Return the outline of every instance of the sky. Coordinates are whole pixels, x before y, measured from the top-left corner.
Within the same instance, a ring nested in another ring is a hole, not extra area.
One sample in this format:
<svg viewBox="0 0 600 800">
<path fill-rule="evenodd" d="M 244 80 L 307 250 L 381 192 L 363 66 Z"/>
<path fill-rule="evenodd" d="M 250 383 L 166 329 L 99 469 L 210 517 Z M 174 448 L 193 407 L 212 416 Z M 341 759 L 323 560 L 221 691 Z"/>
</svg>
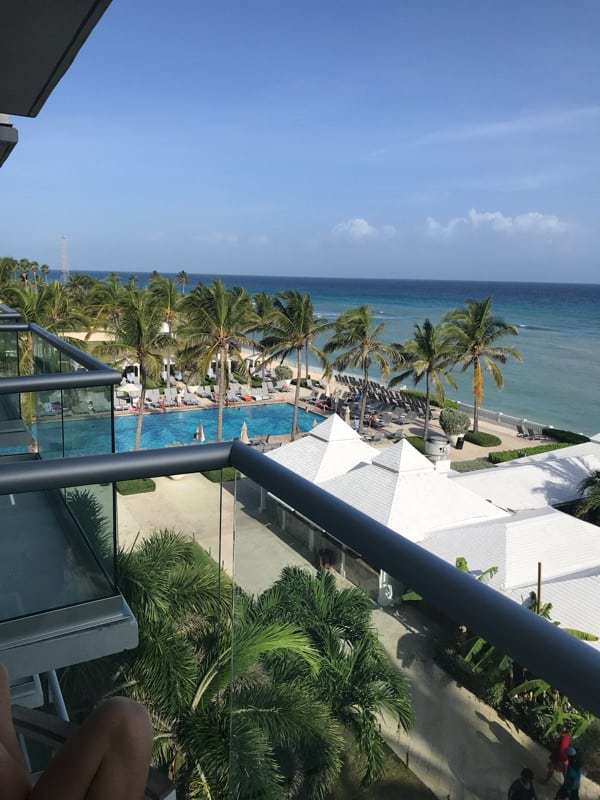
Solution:
<svg viewBox="0 0 600 800">
<path fill-rule="evenodd" d="M 231 2 L 227 0 L 115 0 L 36 119 L 13 118 L 21 140 L 0 172 L 0 253 L 60 265 L 60 236 L 67 236 L 71 269 L 146 270 L 318 276 L 600 282 L 600 4 L 594 0 L 510 0 L 503 3 L 430 0 L 379 0 L 375 3 L 329 0 Z"/>
</svg>

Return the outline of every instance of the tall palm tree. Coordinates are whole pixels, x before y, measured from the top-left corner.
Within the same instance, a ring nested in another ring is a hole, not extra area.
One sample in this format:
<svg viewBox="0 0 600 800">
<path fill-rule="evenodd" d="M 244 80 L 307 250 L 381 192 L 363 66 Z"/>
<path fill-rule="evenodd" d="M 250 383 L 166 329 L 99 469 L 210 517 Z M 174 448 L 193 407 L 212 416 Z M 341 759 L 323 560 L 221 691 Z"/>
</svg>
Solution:
<svg viewBox="0 0 600 800">
<path fill-rule="evenodd" d="M 177 284 L 181 287 L 182 294 L 186 295 L 185 294 L 186 285 L 189 283 L 189 278 L 187 272 L 184 270 L 177 272 L 176 279 Z"/>
<path fill-rule="evenodd" d="M 364 305 L 354 309 L 350 309 L 339 316 L 336 321 L 333 335 L 324 348 L 325 354 L 338 353 L 333 362 L 333 367 L 340 372 L 352 367 L 360 369 L 363 380 L 363 389 L 360 407 L 359 432 L 363 431 L 368 392 L 369 373 L 374 364 L 378 367 L 382 378 L 387 378 L 391 364 L 399 359 L 400 355 L 398 346 L 386 343 L 381 339 L 386 324 L 377 322 L 370 307 Z"/>
<path fill-rule="evenodd" d="M 253 300 L 256 317 L 256 324 L 255 331 L 262 333 L 263 338 L 269 334 L 271 324 L 275 316 L 274 296 L 265 292 L 261 292 L 254 295 Z M 261 373 L 264 382 L 266 364 L 263 358 L 261 361 Z"/>
<path fill-rule="evenodd" d="M 519 351 L 512 347 L 501 346 L 496 343 L 504 337 L 518 335 L 518 329 L 492 314 L 492 298 L 488 297 L 482 301 L 468 300 L 464 308 L 452 311 L 445 318 L 447 336 L 452 347 L 457 364 L 462 367 L 462 371 L 473 370 L 472 388 L 474 405 L 473 430 L 479 431 L 479 410 L 484 400 L 484 370 L 490 374 L 499 389 L 504 385 L 504 378 L 498 364 L 505 364 L 510 357 L 521 362 L 522 357 Z"/>
<path fill-rule="evenodd" d="M 271 619 L 297 625 L 305 632 L 320 656 L 319 671 L 311 673 L 300 665 L 305 680 L 323 701 L 331 707 L 336 718 L 353 733 L 359 748 L 365 757 L 366 769 L 363 782 L 367 784 L 381 776 L 385 749 L 380 727 L 382 713 L 387 712 L 406 730 L 413 721 L 409 689 L 402 675 L 390 661 L 379 641 L 371 620 L 372 606 L 367 594 L 356 588 L 338 589 L 334 576 L 327 570 L 314 575 L 298 567 L 285 567 L 278 581 L 254 602 L 253 613 L 264 623 Z M 295 658 L 277 658 L 279 675 L 298 674 L 299 666 Z"/>
<path fill-rule="evenodd" d="M 0 260 L 0 286 L 3 287 L 15 280 L 15 276 L 18 269 L 18 263 L 15 258 L 7 257 L 2 257 Z"/>
<path fill-rule="evenodd" d="M 150 378 L 156 380 L 160 373 L 164 350 L 171 345 L 170 337 L 162 331 L 162 315 L 149 291 L 130 287 L 123 292 L 122 298 L 121 313 L 111 331 L 113 340 L 100 344 L 96 349 L 99 354 L 112 360 L 115 364 L 120 366 L 125 358 L 139 363 L 141 389 L 135 435 L 134 448 L 140 450 L 147 383 Z"/>
<path fill-rule="evenodd" d="M 48 276 L 50 269 L 50 268 L 46 263 L 42 264 L 40 269 L 44 282 L 47 282 Z"/>
<path fill-rule="evenodd" d="M 174 280 L 166 277 L 159 276 L 150 282 L 149 287 L 154 301 L 163 315 L 164 323 L 164 332 L 174 341 L 174 336 L 179 313 L 179 309 L 181 302 L 181 297 Z M 167 385 L 170 385 L 171 367 L 171 348 L 167 352 Z"/>
<path fill-rule="evenodd" d="M 247 334 L 257 324 L 250 297 L 245 290 L 238 287 L 227 289 L 221 280 L 216 280 L 209 286 L 196 286 L 190 294 L 183 298 L 182 307 L 185 317 L 180 333 L 185 343 L 184 357 L 194 356 L 198 359 L 199 370 L 203 376 L 208 372 L 212 360 L 216 361 L 218 399 L 217 440 L 223 440 L 223 416 L 229 359 L 233 358 L 242 365 L 244 364 L 243 346 L 251 347 L 253 343 Z"/>
<path fill-rule="evenodd" d="M 97 283 L 92 292 L 89 301 L 89 306 L 91 314 L 95 319 L 96 324 L 102 328 L 115 329 L 122 312 L 124 289 L 119 274 L 115 272 L 111 272 L 103 281 Z"/>
<path fill-rule="evenodd" d="M 596 524 L 600 524 L 600 471 L 596 471 L 582 481 L 579 487 L 579 493 L 582 499 L 578 503 L 576 511 L 577 516 L 588 518 Z"/>
<path fill-rule="evenodd" d="M 423 380 L 425 381 L 426 412 L 424 427 L 424 438 L 427 439 L 429 427 L 431 390 L 434 390 L 441 405 L 443 405 L 446 382 L 455 389 L 456 383 L 450 372 L 454 364 L 452 349 L 445 334 L 445 330 L 442 325 L 436 326 L 427 318 L 422 325 L 415 324 L 413 338 L 403 347 L 401 355 L 402 371 L 390 381 L 390 386 L 395 386 L 411 376 L 416 386 Z"/>
<path fill-rule="evenodd" d="M 291 354 L 296 355 L 296 381 L 291 432 L 291 438 L 293 442 L 298 433 L 298 414 L 302 373 L 302 356 L 307 349 L 316 355 L 323 365 L 327 364 L 324 353 L 315 346 L 315 339 L 331 327 L 331 323 L 315 316 L 312 300 L 308 293 L 301 293 L 295 290 L 289 290 L 280 294 L 274 301 L 274 311 L 267 334 L 261 341 L 264 351 L 263 360 L 277 358 L 282 361 Z"/>
<path fill-rule="evenodd" d="M 88 329 L 89 319 L 84 309 L 76 304 L 66 287 L 56 280 L 48 284 L 42 283 L 36 285 L 28 281 L 21 283 L 15 282 L 7 286 L 3 293 L 4 299 L 19 311 L 23 322 L 35 323 L 56 334 L 71 330 Z M 20 347 L 20 369 L 22 374 L 29 374 L 33 368 L 33 337 L 29 331 L 19 335 Z"/>
</svg>

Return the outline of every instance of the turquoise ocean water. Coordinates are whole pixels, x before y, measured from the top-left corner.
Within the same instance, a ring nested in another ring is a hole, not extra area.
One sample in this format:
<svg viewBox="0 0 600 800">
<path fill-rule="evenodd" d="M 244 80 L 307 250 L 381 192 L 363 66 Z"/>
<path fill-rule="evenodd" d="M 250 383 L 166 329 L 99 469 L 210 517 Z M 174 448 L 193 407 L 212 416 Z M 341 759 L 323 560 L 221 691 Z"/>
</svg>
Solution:
<svg viewBox="0 0 600 800">
<path fill-rule="evenodd" d="M 414 324 L 428 317 L 437 322 L 449 309 L 460 305 L 468 298 L 493 297 L 496 313 L 519 327 L 519 336 L 508 340 L 520 349 L 524 357 L 523 364 L 511 363 L 504 368 L 505 387 L 499 392 L 487 378 L 484 407 L 587 433 L 600 432 L 600 285 L 413 280 L 373 280 L 291 277 L 249 276 L 219 276 L 229 285 L 241 285 L 252 293 L 262 291 L 274 293 L 290 288 L 311 292 L 318 313 L 333 319 L 346 308 L 365 303 L 371 305 L 380 320 L 385 323 L 385 337 L 391 341 L 402 341 L 411 335 Z M 454 394 L 459 399 L 470 402 L 469 378 L 459 375 L 459 390 Z M 190 275 L 191 283 L 212 281 L 215 275 Z M 139 284 L 145 284 L 149 274 L 138 274 Z M 105 273 L 90 272 L 101 278 Z"/>
</svg>

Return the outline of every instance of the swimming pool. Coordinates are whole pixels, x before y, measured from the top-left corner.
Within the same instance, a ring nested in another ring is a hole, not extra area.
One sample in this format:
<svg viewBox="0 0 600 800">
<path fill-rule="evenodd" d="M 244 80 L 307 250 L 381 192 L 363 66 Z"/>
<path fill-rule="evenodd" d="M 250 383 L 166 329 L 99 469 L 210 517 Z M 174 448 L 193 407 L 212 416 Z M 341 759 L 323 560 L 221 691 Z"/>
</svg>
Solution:
<svg viewBox="0 0 600 800">
<path fill-rule="evenodd" d="M 216 440 L 218 408 L 210 408 L 201 410 L 160 413 L 145 413 L 144 418 L 142 436 L 142 448 L 151 448 L 164 447 L 176 444 L 194 444 L 193 435 L 198 425 L 202 424 L 207 442 Z M 223 424 L 223 439 L 228 440 L 239 437 L 242 425 L 246 421 L 249 438 L 265 438 L 268 434 L 275 435 L 290 433 L 293 410 L 293 405 L 286 403 L 277 403 L 266 405 L 249 405 L 224 409 Z M 118 451 L 127 451 L 133 449 L 137 416 L 120 416 L 115 418 L 116 446 Z M 323 421 L 323 416 L 299 409 L 298 418 L 298 426 L 301 431 L 309 431 L 315 423 Z"/>
</svg>

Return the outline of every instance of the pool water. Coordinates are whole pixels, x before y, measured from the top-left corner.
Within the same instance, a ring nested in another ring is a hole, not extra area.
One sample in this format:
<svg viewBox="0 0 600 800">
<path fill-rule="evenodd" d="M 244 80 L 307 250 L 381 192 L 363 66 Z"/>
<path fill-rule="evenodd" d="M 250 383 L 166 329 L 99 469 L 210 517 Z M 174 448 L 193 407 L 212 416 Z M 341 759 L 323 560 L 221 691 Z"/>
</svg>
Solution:
<svg viewBox="0 0 600 800">
<path fill-rule="evenodd" d="M 142 448 L 153 448 L 170 446 L 176 444 L 194 444 L 193 436 L 197 426 L 202 424 L 207 442 L 216 440 L 218 408 L 202 409 L 204 410 L 145 414 L 142 433 Z M 288 434 L 291 429 L 293 405 L 286 403 L 264 405 L 250 405 L 225 409 L 223 419 L 223 439 L 229 440 L 240 436 L 241 426 L 246 422 L 250 439 L 263 438 L 269 434 L 273 435 Z M 116 446 L 117 451 L 127 451 L 133 449 L 137 416 L 121 416 L 115 418 Z M 323 421 L 323 416 L 299 409 L 298 416 L 298 426 L 301 431 L 309 431 L 315 423 Z"/>
</svg>

